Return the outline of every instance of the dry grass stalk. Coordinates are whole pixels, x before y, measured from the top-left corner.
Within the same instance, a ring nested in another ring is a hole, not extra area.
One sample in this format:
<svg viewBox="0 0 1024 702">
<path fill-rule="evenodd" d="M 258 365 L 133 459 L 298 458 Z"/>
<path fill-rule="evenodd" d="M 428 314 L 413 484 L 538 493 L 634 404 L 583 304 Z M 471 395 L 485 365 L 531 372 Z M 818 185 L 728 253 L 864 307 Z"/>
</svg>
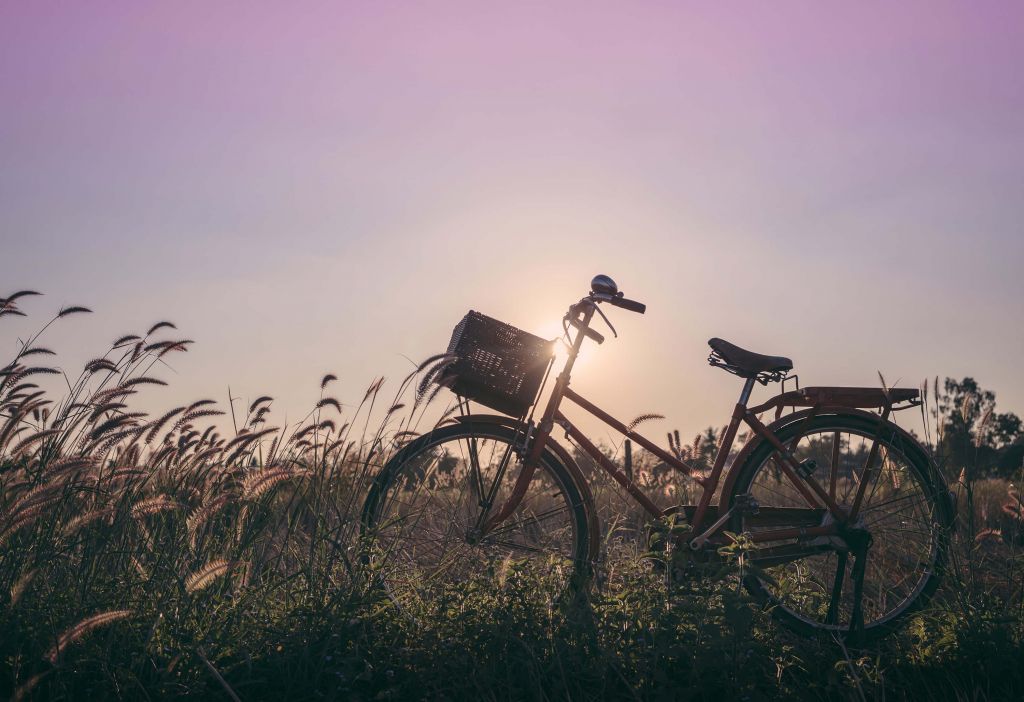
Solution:
<svg viewBox="0 0 1024 702">
<path fill-rule="evenodd" d="M 186 411 L 186 407 L 177 407 L 169 411 L 151 423 L 148 428 L 145 437 L 145 443 L 150 444 L 166 423 L 179 414 Z"/>
<path fill-rule="evenodd" d="M 334 408 L 337 412 L 341 413 L 342 409 L 341 405 L 337 399 L 331 397 L 327 397 L 320 400 L 316 405 L 316 409 L 322 409 L 323 407 L 330 406 Z"/>
<path fill-rule="evenodd" d="M 110 432 L 125 426 L 133 427 L 138 425 L 138 419 L 146 416 L 145 412 L 135 412 L 118 415 L 100 424 L 91 432 L 90 437 L 91 441 L 97 441 Z"/>
<path fill-rule="evenodd" d="M 117 365 L 109 359 L 103 358 L 99 358 L 91 361 L 85 365 L 85 369 L 88 373 L 93 374 L 103 371 L 113 372 L 117 370 Z"/>
<path fill-rule="evenodd" d="M 106 481 L 113 482 L 120 480 L 129 480 L 146 474 L 145 470 L 134 468 L 118 468 L 106 476 Z"/>
<path fill-rule="evenodd" d="M 16 689 L 11 699 L 11 702 L 19 702 L 22 700 L 27 699 L 32 691 L 45 676 L 49 675 L 50 671 L 48 670 L 33 676 Z"/>
<path fill-rule="evenodd" d="M 230 686 L 219 672 L 208 659 L 203 648 L 199 647 L 196 652 L 204 664 L 219 683 L 233 702 L 241 702 L 240 698 Z"/>
<path fill-rule="evenodd" d="M 191 537 L 194 539 L 199 528 L 230 502 L 232 496 L 228 494 L 223 494 L 214 498 L 195 510 L 187 519 L 186 525 Z"/>
<path fill-rule="evenodd" d="M 1003 543 L 1003 535 L 1001 529 L 989 528 L 978 531 L 975 537 L 975 543 L 981 545 L 987 543 L 999 544 Z"/>
<path fill-rule="evenodd" d="M 12 505 L 4 516 L 4 520 L 12 520 L 18 517 L 20 513 L 24 512 L 30 508 L 46 504 L 52 501 L 57 497 L 56 493 L 60 492 L 65 486 L 57 482 L 48 482 L 33 488 L 26 493 Z"/>
<path fill-rule="evenodd" d="M 47 468 L 44 474 L 45 478 L 48 482 L 55 480 L 59 477 L 74 472 L 91 472 L 97 467 L 97 461 L 91 457 L 78 457 L 74 458 L 66 459 L 56 461 Z"/>
<path fill-rule="evenodd" d="M 10 595 L 10 601 L 9 606 L 13 608 L 17 603 L 25 592 L 38 571 L 38 568 L 33 568 L 21 575 L 11 588 Z"/>
<path fill-rule="evenodd" d="M 251 403 L 248 411 L 250 415 L 258 408 L 265 403 L 273 402 L 273 398 L 269 396 L 260 396 L 255 400 Z"/>
<path fill-rule="evenodd" d="M 113 510 L 106 508 L 101 508 L 74 517 L 66 523 L 62 531 L 62 535 L 66 537 L 70 536 L 91 523 L 110 516 L 114 514 Z"/>
<path fill-rule="evenodd" d="M 175 424 L 172 429 L 172 432 L 180 429 L 194 420 L 206 417 L 210 417 L 223 415 L 224 411 L 213 409 L 199 409 L 195 410 L 188 410 Z"/>
<path fill-rule="evenodd" d="M 11 455 L 16 458 L 25 453 L 36 444 L 43 441 L 48 438 L 53 437 L 61 433 L 60 429 L 46 429 L 38 432 L 24 439 L 14 446 L 11 451 Z"/>
<path fill-rule="evenodd" d="M 1008 499 L 1002 506 L 1002 511 L 1008 516 L 1019 521 L 1024 522 L 1024 503 L 1016 489 L 1011 486 L 1007 491 Z"/>
<path fill-rule="evenodd" d="M 143 580 L 149 580 L 149 573 L 147 569 L 139 559 L 135 556 L 131 556 L 130 560 L 133 566 Z"/>
<path fill-rule="evenodd" d="M 165 328 L 170 329 L 177 329 L 176 325 L 169 321 L 160 321 L 155 324 L 147 331 L 146 335 L 147 337 L 153 335 L 155 332 Z"/>
<path fill-rule="evenodd" d="M 57 317 L 60 318 L 73 314 L 80 313 L 90 313 L 93 311 L 91 309 L 81 306 L 70 306 L 60 310 Z"/>
<path fill-rule="evenodd" d="M 141 338 L 136 335 L 130 334 L 121 337 L 114 341 L 112 345 L 115 349 L 136 341 L 137 341 Z"/>
<path fill-rule="evenodd" d="M 209 562 L 198 570 L 187 576 L 185 582 L 186 589 L 189 593 L 193 593 L 202 589 L 210 585 L 213 581 L 229 572 L 233 565 L 232 561 L 220 559 Z"/>
<path fill-rule="evenodd" d="M 288 468 L 278 467 L 255 473 L 247 477 L 243 482 L 243 495 L 245 499 L 251 500 L 255 500 L 265 494 L 278 484 L 295 476 L 294 472 Z"/>
<path fill-rule="evenodd" d="M 85 618 L 65 631 L 59 636 L 56 644 L 45 656 L 52 664 L 56 665 L 63 651 L 72 644 L 78 641 L 91 632 L 99 628 L 120 620 L 128 618 L 132 615 L 132 610 L 113 610 Z"/>
<path fill-rule="evenodd" d="M 984 443 L 993 419 L 993 408 L 989 406 L 986 410 L 978 424 L 975 431 L 974 442 L 975 449 L 981 447 Z"/>
<path fill-rule="evenodd" d="M 959 409 L 961 418 L 965 424 L 972 413 L 974 404 L 973 399 L 970 395 L 965 395 L 962 401 Z"/>
<path fill-rule="evenodd" d="M 645 413 L 634 418 L 627 426 L 628 430 L 631 431 L 641 424 L 646 422 L 666 418 L 662 415 L 653 413 Z"/>
<path fill-rule="evenodd" d="M 135 503 L 132 507 L 131 512 L 132 516 L 137 518 L 158 513 L 162 511 L 177 509 L 181 507 L 180 503 L 165 494 L 143 499 Z"/>
</svg>

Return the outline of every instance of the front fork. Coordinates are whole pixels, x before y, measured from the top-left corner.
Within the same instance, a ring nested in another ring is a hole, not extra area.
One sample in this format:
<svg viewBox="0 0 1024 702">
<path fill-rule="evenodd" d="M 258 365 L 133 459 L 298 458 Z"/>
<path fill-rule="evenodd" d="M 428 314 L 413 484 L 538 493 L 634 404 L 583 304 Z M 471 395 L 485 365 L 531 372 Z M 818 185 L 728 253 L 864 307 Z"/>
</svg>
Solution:
<svg viewBox="0 0 1024 702">
<path fill-rule="evenodd" d="M 521 471 L 511 492 L 499 509 L 487 516 L 479 526 L 476 538 L 484 536 L 498 524 L 512 515 L 522 502 L 531 483 L 542 454 L 552 430 L 553 424 L 552 420 L 544 420 L 533 435 L 531 442 L 529 431 L 525 438 L 528 450 L 526 456 L 522 462 Z M 491 506 L 486 504 L 485 510 Z"/>
</svg>

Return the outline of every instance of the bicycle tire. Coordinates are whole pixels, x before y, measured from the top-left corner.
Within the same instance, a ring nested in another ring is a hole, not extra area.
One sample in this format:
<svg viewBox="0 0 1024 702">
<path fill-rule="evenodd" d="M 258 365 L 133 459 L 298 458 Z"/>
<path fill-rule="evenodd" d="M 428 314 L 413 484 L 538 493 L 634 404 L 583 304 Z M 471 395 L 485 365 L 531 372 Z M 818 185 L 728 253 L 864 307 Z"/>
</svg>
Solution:
<svg viewBox="0 0 1024 702">
<path fill-rule="evenodd" d="M 866 641 L 895 631 L 908 616 L 924 607 L 937 590 L 946 559 L 952 511 L 944 483 L 919 443 L 897 426 L 865 415 L 836 413 L 791 422 L 775 432 L 779 440 L 793 451 L 798 461 L 813 457 L 819 467 L 825 465 L 828 488 L 842 507 L 856 495 L 857 462 L 870 452 L 870 440 L 877 434 L 880 440 L 873 484 L 868 483 L 859 515 L 872 538 L 865 562 L 863 610 L 863 629 L 856 634 Z M 806 636 L 849 634 L 853 615 L 852 557 L 842 555 L 841 548 L 747 574 L 744 581 L 747 590 L 785 625 Z M 763 506 L 795 506 L 801 499 L 774 464 L 778 451 L 763 438 L 739 468 L 727 505 L 731 508 L 739 494 L 750 494 Z M 730 526 L 735 533 L 750 531 L 751 515 L 733 514 Z M 854 459 L 843 458 L 844 434 L 847 448 Z M 854 452 L 854 436 L 859 440 L 860 447 Z M 841 586 L 835 586 L 841 572 Z"/>
<path fill-rule="evenodd" d="M 517 477 L 523 452 L 515 447 L 521 433 L 508 426 L 482 422 L 443 426 L 414 440 L 390 458 L 373 481 L 364 505 L 361 530 L 367 547 L 363 559 L 376 582 L 400 608 L 415 600 L 426 601 L 456 586 L 464 590 L 473 580 L 499 578 L 513 560 L 522 565 L 524 560 L 543 581 L 552 599 L 586 587 L 590 572 L 590 535 L 587 504 L 571 473 L 551 450 L 545 448 L 525 499 L 513 514 L 475 544 L 469 543 L 470 517 L 480 518 L 470 503 L 484 492 L 473 487 L 469 446 L 474 445 L 480 470 L 499 450 L 511 450 L 516 461 L 510 460 L 498 486 L 492 510 L 498 508 Z M 440 463 L 455 456 L 443 450 L 455 446 L 466 448 L 455 461 L 462 460 L 462 475 L 458 463 L 448 465 L 445 481 L 430 479 L 444 474 Z M 403 500 L 395 497 L 409 491 L 417 491 Z M 552 536 L 551 532 L 566 528 L 570 531 Z M 537 510 L 547 503 L 555 503 L 553 508 Z M 421 504 L 423 510 L 409 523 Z M 439 547 L 430 539 L 443 539 Z M 447 568 L 446 577 L 437 577 Z M 452 547 L 457 558 L 446 547 Z"/>
</svg>

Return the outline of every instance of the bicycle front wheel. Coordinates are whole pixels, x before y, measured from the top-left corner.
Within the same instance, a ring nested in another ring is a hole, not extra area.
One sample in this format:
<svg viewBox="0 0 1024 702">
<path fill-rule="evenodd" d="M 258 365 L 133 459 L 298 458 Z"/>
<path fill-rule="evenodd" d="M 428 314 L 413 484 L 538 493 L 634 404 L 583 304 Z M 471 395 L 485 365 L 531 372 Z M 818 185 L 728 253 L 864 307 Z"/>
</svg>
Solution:
<svg viewBox="0 0 1024 702">
<path fill-rule="evenodd" d="M 585 582 L 589 566 L 590 538 L 587 507 L 571 474 L 551 451 L 545 450 L 524 500 L 510 517 L 482 536 L 478 531 L 488 515 L 501 507 L 519 475 L 525 455 L 520 443 L 521 433 L 503 425 L 468 423 L 438 428 L 410 443 L 389 460 L 373 483 L 363 510 L 363 533 L 369 544 L 365 560 L 374 576 L 399 607 L 415 607 L 443 595 L 465 594 L 476 584 L 500 583 L 512 573 L 527 571 L 537 588 L 552 599 Z"/>
<path fill-rule="evenodd" d="M 947 549 L 946 527 L 951 517 L 943 483 L 918 443 L 895 425 L 862 416 L 838 414 L 793 422 L 776 433 L 799 461 L 814 461 L 814 477 L 840 506 L 849 509 L 865 477 L 864 469 L 877 435 L 878 448 L 871 472 L 867 476 L 860 509 L 848 532 L 870 542 L 864 557 L 859 613 L 855 614 L 858 588 L 851 539 L 832 537 L 782 539 L 762 542 L 751 556 L 763 566 L 745 579 L 746 587 L 756 598 L 769 605 L 781 622 L 806 635 L 849 632 L 855 619 L 862 623 L 865 638 L 890 632 L 908 615 L 924 605 L 937 588 Z M 830 523 L 833 517 L 822 507 L 812 508 L 781 469 L 779 452 L 763 440 L 739 469 L 729 503 L 730 507 L 739 494 L 749 493 L 762 507 L 762 515 L 734 514 L 731 529 L 755 534 L 787 525 L 765 517 L 768 508 L 792 508 L 804 515 L 818 515 L 818 526 Z"/>
</svg>

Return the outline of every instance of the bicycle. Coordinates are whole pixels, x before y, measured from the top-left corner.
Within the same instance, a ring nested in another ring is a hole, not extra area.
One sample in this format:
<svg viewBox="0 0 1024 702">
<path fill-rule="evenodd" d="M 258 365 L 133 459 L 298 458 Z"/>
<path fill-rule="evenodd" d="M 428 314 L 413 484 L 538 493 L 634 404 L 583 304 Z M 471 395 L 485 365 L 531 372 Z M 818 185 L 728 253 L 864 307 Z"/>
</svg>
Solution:
<svg viewBox="0 0 1024 702">
<path fill-rule="evenodd" d="M 569 386 L 573 367 L 585 340 L 605 341 L 591 325 L 597 314 L 615 331 L 599 304 L 643 314 L 646 305 L 624 297 L 610 277 L 599 275 L 592 280 L 590 293 L 571 306 L 562 321 L 568 352 L 538 422 L 533 419 L 554 363 L 553 343 L 473 311 L 455 328 L 448 357 L 436 379 L 456 392 L 459 414 L 404 446 L 386 463 L 370 487 L 361 525 L 376 547 L 366 561 L 378 564 L 380 583 L 400 605 L 450 584 L 503 576 L 512 565 L 527 564 L 543 575 L 552 593 L 587 589 L 598 555 L 599 524 L 588 482 L 570 452 L 552 437 L 556 425 L 654 519 L 680 514 L 688 527 L 678 546 L 705 560 L 743 532 L 754 546 L 744 583 L 750 594 L 790 627 L 806 635 L 827 633 L 864 638 L 887 633 L 929 600 L 939 585 L 955 508 L 944 481 L 918 441 L 890 420 L 892 412 L 921 406 L 917 389 L 854 387 L 800 387 L 789 358 L 752 353 L 718 338 L 711 339 L 709 363 L 745 380 L 710 470 L 701 476 L 694 467 L 596 406 Z M 698 503 L 662 509 L 561 411 L 567 400 L 693 480 L 702 490 Z M 755 384 L 783 383 L 781 392 L 759 406 L 747 407 Z M 740 424 L 753 433 L 726 470 Z M 484 414 L 471 411 L 470 400 L 503 413 Z M 758 416 L 771 410 L 776 416 L 767 426 Z M 796 390 L 784 390 L 789 378 L 797 381 Z"/>
</svg>

